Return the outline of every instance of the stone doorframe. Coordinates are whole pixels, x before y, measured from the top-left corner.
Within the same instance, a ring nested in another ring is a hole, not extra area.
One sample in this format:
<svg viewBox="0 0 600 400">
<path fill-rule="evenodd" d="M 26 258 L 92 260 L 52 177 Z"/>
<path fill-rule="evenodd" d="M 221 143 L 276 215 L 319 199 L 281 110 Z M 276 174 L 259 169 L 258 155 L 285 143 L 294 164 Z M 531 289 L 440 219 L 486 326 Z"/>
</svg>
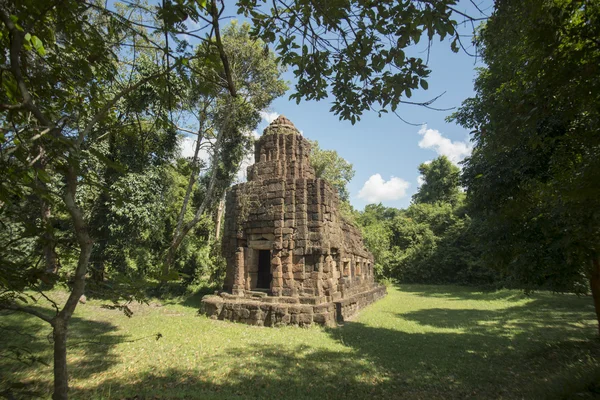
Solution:
<svg viewBox="0 0 600 400">
<path fill-rule="evenodd" d="M 257 286 L 258 274 L 258 266 L 259 250 L 267 250 L 271 251 L 271 256 L 272 258 L 273 245 L 273 241 L 264 237 L 254 240 L 249 240 L 245 253 L 244 266 L 245 290 L 255 290 Z M 272 275 L 272 267 L 270 264 L 271 273 Z"/>
</svg>

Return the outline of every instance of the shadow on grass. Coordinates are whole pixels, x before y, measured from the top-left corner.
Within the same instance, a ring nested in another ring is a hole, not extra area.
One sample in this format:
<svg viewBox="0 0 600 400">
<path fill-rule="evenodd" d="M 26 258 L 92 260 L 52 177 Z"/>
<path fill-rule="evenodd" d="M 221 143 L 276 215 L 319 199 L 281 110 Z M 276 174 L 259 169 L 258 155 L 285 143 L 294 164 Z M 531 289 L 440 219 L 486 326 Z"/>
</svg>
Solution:
<svg viewBox="0 0 600 400">
<path fill-rule="evenodd" d="M 215 286 L 206 286 L 208 287 L 203 287 L 191 295 L 187 296 L 184 301 L 177 303 L 184 306 L 193 308 L 199 310 L 201 306 L 201 302 L 202 298 L 206 295 L 213 295 L 218 288 Z"/>
<path fill-rule="evenodd" d="M 180 295 L 172 296 L 158 296 L 152 297 L 155 299 L 165 305 L 179 305 L 199 310 L 201 306 L 201 302 L 202 298 L 206 295 L 212 294 L 220 288 L 216 286 L 204 286 L 191 293 L 185 293 Z"/>
<path fill-rule="evenodd" d="M 525 305 L 496 310 L 433 308 L 417 310 L 395 316 L 422 325 L 442 330 L 438 332 L 408 333 L 402 331 L 367 326 L 358 322 L 347 323 L 342 329 L 331 330 L 330 334 L 338 341 L 353 348 L 363 357 L 373 360 L 386 371 L 418 387 L 433 388 L 441 398 L 570 398 L 577 393 L 577 398 L 600 398 L 600 341 L 597 337 L 592 306 L 581 308 L 581 300 L 574 296 L 558 296 L 541 295 Z M 472 298 L 476 296 L 465 293 L 452 294 L 457 297 Z M 443 289 L 433 295 L 447 294 Z M 449 392 L 442 395 L 444 388 Z"/>
<path fill-rule="evenodd" d="M 312 351 L 301 346 L 291 351 L 284 351 L 276 346 L 262 345 L 246 349 L 231 349 L 211 359 L 202 360 L 206 365 L 192 371 L 181 368 L 153 371 L 117 380 L 109 380 L 96 387 L 73 392 L 75 398 L 98 399 L 118 398 L 123 399 L 282 399 L 461 399 L 468 398 L 487 399 L 510 398 L 593 398 L 598 387 L 592 386 L 600 376 L 597 369 L 591 369 L 589 364 L 574 366 L 568 363 L 591 351 L 589 343 L 583 343 L 565 348 L 550 349 L 543 355 L 536 355 L 533 360 L 521 360 L 516 353 L 513 357 L 494 352 L 494 346 L 508 344 L 507 341 L 490 342 L 487 347 L 474 335 L 440 334 L 407 334 L 380 328 L 370 328 L 358 323 L 350 323 L 338 338 L 353 349 L 350 353 L 325 350 Z M 221 376 L 213 373 L 210 366 L 219 365 L 225 359 L 235 359 L 235 365 Z M 380 342 L 378 349 L 363 343 Z M 468 349 L 475 349 L 476 354 L 468 355 Z M 595 355 L 600 355 L 596 346 Z"/>
<path fill-rule="evenodd" d="M 393 316 L 411 323 L 400 324 L 404 329 L 416 325 L 424 329 L 408 331 L 397 328 L 372 326 L 358 322 L 349 322 L 339 328 L 323 330 L 337 344 L 323 343 L 323 334 L 315 329 L 315 342 L 289 347 L 276 346 L 261 337 L 267 328 L 248 327 L 248 332 L 256 337 L 255 345 L 249 346 L 233 343 L 223 348 L 215 347 L 210 356 L 202 356 L 196 364 L 178 368 L 148 370 L 142 373 L 123 374 L 117 378 L 89 380 L 72 391 L 71 397 L 77 399 L 301 399 L 461 399 L 466 398 L 489 399 L 556 399 L 569 398 L 590 399 L 600 397 L 600 342 L 595 336 L 595 327 L 589 322 L 594 314 L 577 297 L 538 295 L 526 304 L 498 310 L 436 308 L 417 310 Z M 118 362 L 110 347 L 81 343 L 70 370 L 76 379 L 90 377 Z M 109 324 L 75 319 L 72 329 L 71 344 L 76 341 L 73 336 L 115 342 L 126 338 L 114 335 L 115 327 Z M 469 294 L 455 288 L 454 293 L 429 286 L 434 296 L 470 299 Z M 36 324 L 27 318 L 15 319 L 12 315 L 8 321 L 23 329 L 36 329 Z M 50 349 L 46 340 L 38 339 L 39 352 Z M 0 359 L 1 371 L 9 370 L 10 366 Z M 284 334 L 295 335 L 292 328 Z M 414 293 L 421 293 L 413 285 Z"/>
<path fill-rule="evenodd" d="M 524 291 L 517 289 L 491 289 L 484 287 L 476 288 L 467 286 L 447 285 L 398 284 L 393 286 L 402 292 L 423 297 L 434 298 L 441 298 L 451 300 L 499 301 L 521 301 L 524 299 L 544 299 L 544 304 L 548 307 L 568 307 L 574 299 L 584 298 L 590 301 L 589 307 L 593 307 L 591 301 L 591 295 L 559 294 L 553 293 L 546 291 L 535 291 L 526 295 Z"/>
<path fill-rule="evenodd" d="M 498 290 L 485 287 L 476 288 L 467 286 L 431 285 L 407 284 L 398 284 L 394 285 L 399 291 L 425 297 L 442 298 L 452 300 L 465 300 L 488 301 L 519 301 L 528 297 L 521 291 L 502 289 Z"/>
<path fill-rule="evenodd" d="M 129 378 L 127 384 L 120 380 L 106 381 L 96 388 L 74 393 L 77 397 L 95 399 L 108 399 L 108 391 L 116 398 L 137 399 L 172 399 L 177 398 L 198 399 L 342 399 L 389 398 L 390 384 L 382 383 L 375 366 L 367 362 L 356 360 L 352 353 L 318 350 L 308 346 L 298 346 L 292 350 L 270 345 L 263 344 L 250 348 L 230 348 L 219 354 L 207 359 L 192 372 L 181 369 L 172 369 L 150 372 Z M 214 373 L 214 369 L 224 362 L 231 363 L 234 359 L 233 367 L 222 374 Z"/>
<path fill-rule="evenodd" d="M 5 388 L 9 385 L 17 383 L 20 391 L 49 393 L 52 385 L 53 344 L 51 327 L 47 323 L 27 314 L 2 312 L 0 316 L 0 334 L 4 337 L 0 342 L 0 388 Z M 123 335 L 115 334 L 117 327 L 109 323 L 89 320 L 78 317 L 72 317 L 69 327 L 68 345 L 69 369 L 70 379 L 87 379 L 110 368 L 118 362 L 118 357 L 112 350 L 114 346 L 126 339 Z"/>
<path fill-rule="evenodd" d="M 325 330 L 326 334 L 344 347 L 335 348 L 323 347 L 317 339 L 314 345 L 304 344 L 289 350 L 263 342 L 249 348 L 233 344 L 192 366 L 188 369 L 172 369 L 148 372 L 115 380 L 104 381 L 101 385 L 76 392 L 76 398 L 106 399 L 111 398 L 144 399 L 198 398 L 207 399 L 314 399 L 398 399 L 461 399 L 465 398 L 556 399 L 570 398 L 589 399 L 600 397 L 600 342 L 595 336 L 595 327 L 588 321 L 594 316 L 587 310 L 576 309 L 579 302 L 543 297 L 532 302 L 502 310 L 432 309 L 415 311 L 395 316 L 420 325 L 435 328 L 439 331 L 410 332 L 383 327 L 370 326 L 359 322 L 348 322 L 342 327 Z M 258 337 L 263 330 L 272 328 L 252 328 Z"/>
</svg>

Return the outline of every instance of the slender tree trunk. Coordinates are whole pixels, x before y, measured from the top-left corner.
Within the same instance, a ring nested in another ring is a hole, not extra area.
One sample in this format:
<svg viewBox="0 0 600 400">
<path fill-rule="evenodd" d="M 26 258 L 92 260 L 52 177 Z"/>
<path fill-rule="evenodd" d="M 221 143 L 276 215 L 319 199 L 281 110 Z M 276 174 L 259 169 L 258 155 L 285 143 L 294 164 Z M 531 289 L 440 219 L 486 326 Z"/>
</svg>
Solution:
<svg viewBox="0 0 600 400">
<path fill-rule="evenodd" d="M 56 241 L 52 232 L 51 221 L 52 214 L 50 206 L 46 200 L 41 199 L 41 207 L 42 221 L 44 228 L 44 233 L 42 236 L 44 260 L 45 258 L 46 272 L 53 274 L 57 274 L 60 268 L 59 260 L 55 249 L 56 245 Z"/>
<path fill-rule="evenodd" d="M 206 207 L 211 202 L 216 176 L 218 159 L 218 155 L 223 134 L 223 131 L 227 130 L 229 122 L 229 116 L 227 116 L 226 121 L 220 129 L 215 145 L 211 167 L 212 175 L 208 190 L 202 204 L 197 211 L 193 220 L 182 226 L 183 218 L 179 222 L 171 244 L 168 250 L 163 267 L 163 275 L 168 274 L 170 267 L 174 261 L 176 252 L 179 246 L 187 234 L 199 221 Z M 236 98 L 238 96 L 235 83 L 232 76 L 231 67 L 223 45 L 220 33 L 219 19 L 220 13 L 218 9 L 216 0 L 212 0 L 210 10 L 212 17 L 212 24 L 215 35 L 215 41 L 224 70 L 227 83 L 227 87 L 232 98 Z"/>
<path fill-rule="evenodd" d="M 203 136 L 203 120 L 201 120 L 196 142 L 196 144 L 192 161 L 193 167 L 188 182 L 188 184 L 176 226 L 171 243 L 168 250 L 163 268 L 163 274 L 167 274 L 171 265 L 172 265 L 175 259 L 176 251 L 183 239 L 182 233 L 183 223 L 195 181 L 199 172 L 199 160 L 198 160 L 201 143 Z"/>
<path fill-rule="evenodd" d="M 58 257 L 55 251 L 56 241 L 54 237 L 51 219 L 52 215 L 51 207 L 48 201 L 42 195 L 40 198 L 41 217 L 43 232 L 41 239 L 42 250 L 44 258 L 46 273 L 55 274 L 59 271 L 59 264 Z M 45 172 L 47 165 L 47 159 L 44 147 L 39 143 L 35 148 L 38 154 L 37 159 L 34 164 L 35 169 L 39 171 Z M 39 191 L 43 193 L 48 193 L 48 188 L 46 183 L 38 177 L 36 180 L 36 185 Z M 42 139 L 39 139 L 41 144 Z"/>
<path fill-rule="evenodd" d="M 592 260 L 592 268 L 590 278 L 590 286 L 594 303 L 596 315 L 598 322 L 598 330 L 600 336 L 600 256 L 596 255 Z"/>
<path fill-rule="evenodd" d="M 110 201 L 110 197 L 107 192 L 103 191 L 98 195 L 97 206 L 93 208 L 93 211 L 90 222 L 90 227 L 93 231 L 95 237 L 99 239 L 92 251 L 90 262 L 90 271 L 91 279 L 95 282 L 104 282 L 105 278 L 105 268 L 107 257 L 108 242 L 110 237 L 110 231 L 105 219 L 108 212 L 108 208 L 106 204 Z M 111 188 L 114 182 L 113 175 L 107 171 L 105 177 L 106 187 Z"/>
<path fill-rule="evenodd" d="M 106 221 L 106 216 L 109 212 L 109 204 L 111 197 L 110 193 L 121 174 L 108 163 L 104 172 L 104 181 L 107 189 L 100 192 L 96 205 L 92 208 L 93 212 L 89 224 L 94 236 L 100 239 L 93 249 L 91 256 L 91 278 L 96 282 L 104 282 L 106 277 L 107 251 L 109 244 L 109 239 L 111 236 L 109 227 Z M 115 134 L 109 131 L 107 139 L 109 149 L 107 157 L 111 162 L 115 163 L 116 159 L 115 155 L 118 150 L 117 147 Z M 138 125 L 141 132 L 142 130 L 141 123 L 138 118 Z"/>
<path fill-rule="evenodd" d="M 67 327 L 62 319 L 63 318 L 56 318 L 53 323 L 54 355 L 54 387 L 53 400 L 64 400 L 68 399 L 68 388 L 67 357 Z"/>
<path fill-rule="evenodd" d="M 213 196 L 214 188 L 216 183 L 219 160 L 219 154 L 224 137 L 224 132 L 227 124 L 223 124 L 226 126 L 219 130 L 214 146 L 210 169 L 211 171 L 211 177 L 206 194 L 201 204 L 197 210 L 193 219 L 183 225 L 183 213 L 180 214 L 180 220 L 174 233 L 172 241 L 167 253 L 163 267 L 163 275 L 167 275 L 174 261 L 177 250 L 183 240 L 190 230 L 199 222 L 207 207 L 211 204 Z M 184 207 L 188 204 L 184 199 Z M 188 185 L 188 189 L 190 189 L 192 185 Z M 182 211 L 186 210 L 182 206 Z M 189 183 L 193 183 L 191 179 Z"/>
<path fill-rule="evenodd" d="M 226 191 L 224 191 L 218 206 L 216 219 L 215 238 L 218 241 L 220 237 L 222 220 L 224 212 L 225 206 L 225 201 Z"/>
<path fill-rule="evenodd" d="M 84 293 L 86 280 L 93 243 L 82 211 L 78 206 L 75 199 L 77 190 L 77 174 L 71 166 L 66 175 L 66 185 L 64 201 L 73 222 L 75 234 L 80 250 L 77 266 L 75 273 L 71 292 L 63 308 L 52 321 L 54 342 L 54 387 L 53 400 L 68 400 L 67 346 L 67 333 L 69 321 L 75 310 L 80 298 Z"/>
</svg>

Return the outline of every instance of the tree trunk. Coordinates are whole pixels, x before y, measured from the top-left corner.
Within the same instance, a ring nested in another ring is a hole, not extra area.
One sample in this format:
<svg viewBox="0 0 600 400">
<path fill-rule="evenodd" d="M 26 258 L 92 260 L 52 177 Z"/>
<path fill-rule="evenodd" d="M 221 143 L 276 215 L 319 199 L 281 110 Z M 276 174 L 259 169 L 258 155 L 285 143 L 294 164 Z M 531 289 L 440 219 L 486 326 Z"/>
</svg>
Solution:
<svg viewBox="0 0 600 400">
<path fill-rule="evenodd" d="M 76 171 L 72 167 L 67 170 L 64 201 L 74 226 L 74 231 L 80 250 L 77 266 L 74 276 L 71 292 L 63 308 L 52 321 L 54 342 L 54 387 L 53 400 L 68 400 L 67 348 L 67 333 L 69 321 L 75 310 L 79 300 L 85 291 L 86 279 L 93 243 L 82 211 L 76 203 L 77 177 Z"/>
<path fill-rule="evenodd" d="M 598 332 L 600 336 L 600 256 L 595 256 L 592 260 L 592 269 L 590 277 L 590 286 L 594 303 L 596 315 L 598 322 Z"/>
<path fill-rule="evenodd" d="M 60 266 L 57 254 L 55 250 L 56 245 L 56 241 L 52 232 L 51 221 L 51 210 L 50 206 L 46 200 L 42 198 L 41 203 L 42 221 L 44 228 L 44 232 L 42 236 L 43 247 L 43 251 L 47 273 L 54 274 L 58 273 Z"/>
<path fill-rule="evenodd" d="M 169 272 L 170 268 L 174 261 L 177 250 L 185 237 L 188 233 L 200 220 L 206 209 L 212 202 L 214 188 L 216 183 L 219 158 L 219 154 L 224 136 L 223 129 L 221 129 L 218 134 L 215 142 L 210 169 L 211 177 L 205 196 L 201 204 L 198 208 L 193 219 L 184 224 L 183 223 L 183 212 L 187 203 L 185 200 L 184 203 L 178 224 L 163 264 L 163 275 L 166 276 Z M 191 188 L 191 179 L 188 188 Z"/>
<path fill-rule="evenodd" d="M 40 202 L 41 214 L 43 233 L 41 237 L 41 242 L 43 254 L 45 262 L 45 269 L 48 274 L 57 274 L 60 267 L 58 257 L 55 250 L 56 242 L 53 232 L 52 221 L 52 212 L 50 204 L 44 196 L 40 195 Z M 33 164 L 36 170 L 46 173 L 47 159 L 45 149 L 40 143 L 35 148 L 38 154 L 37 159 Z M 44 194 L 50 193 L 46 183 L 38 177 L 36 183 L 37 189 Z M 42 142 L 41 137 L 38 141 Z"/>
<path fill-rule="evenodd" d="M 188 185 L 186 191 L 173 236 L 163 266 L 163 275 L 167 275 L 171 266 L 175 259 L 176 252 L 182 240 L 184 235 L 181 235 L 181 232 L 188 204 L 191 197 L 193 187 L 199 173 L 199 153 L 203 138 L 205 120 L 202 118 L 199 123 L 199 125 L 194 153 L 192 160 L 192 170 L 188 181 Z M 206 107 L 202 114 L 206 111 Z"/>
<path fill-rule="evenodd" d="M 218 241 L 220 237 L 222 220 L 225 206 L 225 198 L 226 192 L 224 192 L 219 203 L 216 219 L 215 239 Z"/>
<path fill-rule="evenodd" d="M 53 328 L 54 350 L 54 392 L 52 398 L 54 400 L 64 400 L 68 399 L 68 384 L 67 361 L 67 327 L 65 323 L 61 318 L 54 319 Z"/>
</svg>

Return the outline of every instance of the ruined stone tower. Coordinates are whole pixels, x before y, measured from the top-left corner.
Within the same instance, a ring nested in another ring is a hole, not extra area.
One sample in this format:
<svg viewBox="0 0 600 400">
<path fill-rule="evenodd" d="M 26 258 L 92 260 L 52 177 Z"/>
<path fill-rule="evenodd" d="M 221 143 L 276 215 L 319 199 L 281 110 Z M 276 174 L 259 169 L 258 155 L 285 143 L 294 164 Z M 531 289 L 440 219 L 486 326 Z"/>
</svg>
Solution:
<svg viewBox="0 0 600 400">
<path fill-rule="evenodd" d="M 280 116 L 265 129 L 255 148 L 255 164 L 248 168 L 248 182 L 234 186 L 227 195 L 222 250 L 227 262 L 226 277 L 223 292 L 203 298 L 203 311 L 211 317 L 262 325 L 295 324 L 304 325 L 315 323 L 331 325 L 353 315 L 359 309 L 385 295 L 385 287 L 375 283 L 373 273 L 373 256 L 365 247 L 359 231 L 343 219 L 338 209 L 339 201 L 336 190 L 322 179 L 315 177 L 315 173 L 309 162 L 310 144 L 286 117 Z"/>
</svg>

